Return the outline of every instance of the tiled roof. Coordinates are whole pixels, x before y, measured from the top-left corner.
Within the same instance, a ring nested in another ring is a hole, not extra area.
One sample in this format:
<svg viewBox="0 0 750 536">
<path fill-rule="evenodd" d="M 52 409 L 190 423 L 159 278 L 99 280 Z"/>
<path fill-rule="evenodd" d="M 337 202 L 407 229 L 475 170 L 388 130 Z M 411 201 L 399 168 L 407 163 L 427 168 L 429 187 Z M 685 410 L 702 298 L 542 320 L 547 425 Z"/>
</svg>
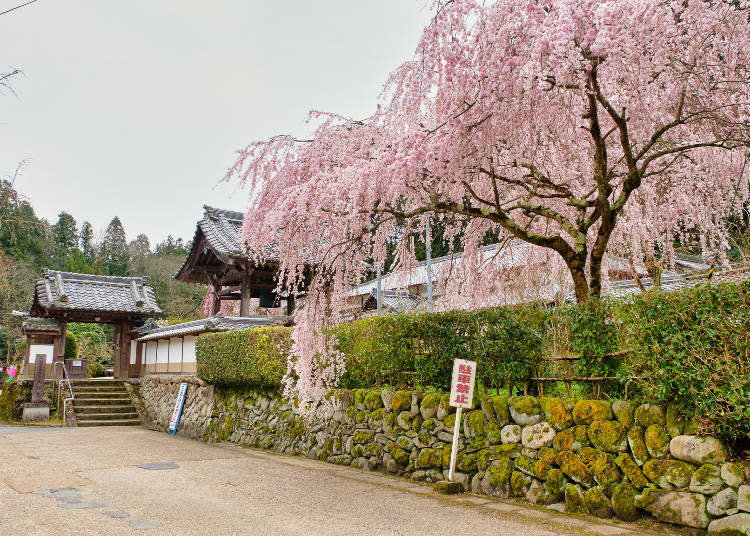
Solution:
<svg viewBox="0 0 750 536">
<path fill-rule="evenodd" d="M 215 208 L 204 205 L 204 217 L 198 222 L 198 226 L 201 230 L 210 246 L 218 253 L 228 255 L 240 255 L 241 251 L 240 246 L 241 242 L 240 235 L 243 223 L 243 213 L 234 211 Z"/>
<path fill-rule="evenodd" d="M 146 342 L 152 340 L 183 336 L 206 332 L 215 332 L 246 329 L 258 327 L 266 327 L 278 324 L 279 318 L 271 316 L 241 317 L 225 317 L 217 314 L 216 316 L 194 321 L 157 328 L 146 331 L 144 335 L 137 339 L 138 342 Z"/>
<path fill-rule="evenodd" d="M 45 270 L 43 279 L 36 280 L 34 302 L 43 308 L 58 311 L 96 311 L 122 313 L 138 313 L 149 315 L 161 313 L 154 296 L 153 289 L 147 285 L 147 277 L 123 277 L 82 274 Z"/>
<path fill-rule="evenodd" d="M 420 306 L 421 300 L 405 291 L 395 291 L 387 290 L 382 292 L 382 307 L 397 312 L 407 312 L 415 309 Z M 373 290 L 370 296 L 365 303 L 365 307 L 369 305 L 377 308 L 377 290 Z"/>
<path fill-rule="evenodd" d="M 58 332 L 61 330 L 61 326 L 58 320 L 49 318 L 27 317 L 23 320 L 22 327 L 22 332 L 33 331 L 54 332 Z"/>
</svg>

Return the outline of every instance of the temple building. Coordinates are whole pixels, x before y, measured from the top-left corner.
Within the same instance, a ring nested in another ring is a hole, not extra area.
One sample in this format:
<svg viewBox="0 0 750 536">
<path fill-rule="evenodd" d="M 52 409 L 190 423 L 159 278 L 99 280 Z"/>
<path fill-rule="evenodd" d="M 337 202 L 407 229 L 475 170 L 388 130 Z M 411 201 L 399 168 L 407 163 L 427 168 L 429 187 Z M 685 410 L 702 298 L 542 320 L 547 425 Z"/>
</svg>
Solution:
<svg viewBox="0 0 750 536">
<path fill-rule="evenodd" d="M 162 312 L 157 303 L 152 288 L 147 285 L 147 277 L 123 277 L 95 275 L 45 270 L 42 278 L 36 281 L 30 317 L 26 318 L 22 328 L 26 338 L 24 361 L 24 374 L 33 374 L 33 365 L 39 356 L 46 356 L 47 369 L 58 378 L 62 377 L 62 369 L 54 364 L 64 361 L 65 350 L 66 328 L 68 322 L 85 322 L 111 324 L 116 326 L 114 365 L 114 374 L 117 379 L 140 375 L 131 365 L 132 341 L 136 328 L 144 324 L 146 320 Z"/>
<path fill-rule="evenodd" d="M 276 246 L 270 243 L 259 261 L 248 253 L 242 245 L 241 232 L 244 213 L 204 206 L 204 215 L 197 225 L 190 251 L 183 265 L 175 276 L 178 281 L 208 285 L 213 291 L 212 316 L 219 312 L 223 301 L 240 300 L 239 317 L 251 316 L 251 300 L 258 299 L 260 307 L 269 308 L 279 306 L 283 300 L 286 314 L 291 315 L 294 310 L 296 296 L 277 296 L 275 291 L 280 263 Z"/>
<path fill-rule="evenodd" d="M 197 224 L 190 251 L 175 278 L 180 281 L 208 286 L 211 290 L 211 317 L 171 326 L 157 327 L 148 324 L 140 329 L 131 361 L 138 363 L 140 374 L 194 374 L 196 370 L 195 339 L 203 333 L 291 324 L 297 296 L 275 293 L 280 262 L 277 248 L 270 243 L 260 261 L 245 250 L 241 236 L 244 213 L 204 206 L 204 214 Z M 252 309 L 256 302 L 260 308 L 279 309 L 283 304 L 283 314 L 254 315 Z M 239 310 L 236 316 L 222 313 L 222 303 L 239 301 Z"/>
</svg>

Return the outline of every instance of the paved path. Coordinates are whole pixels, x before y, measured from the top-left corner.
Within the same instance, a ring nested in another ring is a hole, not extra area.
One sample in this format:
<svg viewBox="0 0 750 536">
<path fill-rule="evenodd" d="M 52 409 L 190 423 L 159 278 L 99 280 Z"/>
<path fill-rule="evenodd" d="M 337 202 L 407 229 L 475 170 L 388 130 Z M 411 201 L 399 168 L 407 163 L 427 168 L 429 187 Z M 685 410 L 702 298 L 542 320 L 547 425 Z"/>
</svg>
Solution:
<svg viewBox="0 0 750 536">
<path fill-rule="evenodd" d="M 598 535 L 606 536 L 648 534 L 648 530 L 630 525 L 588 520 L 470 495 L 452 499 L 436 495 L 431 488 L 401 479 L 308 460 L 226 445 L 209 445 L 139 428 L 118 427 L 55 429 L 0 427 L 0 534 L 27 535 L 118 535 L 122 534 L 185 535 L 397 535 L 500 534 L 509 536 Z"/>
</svg>

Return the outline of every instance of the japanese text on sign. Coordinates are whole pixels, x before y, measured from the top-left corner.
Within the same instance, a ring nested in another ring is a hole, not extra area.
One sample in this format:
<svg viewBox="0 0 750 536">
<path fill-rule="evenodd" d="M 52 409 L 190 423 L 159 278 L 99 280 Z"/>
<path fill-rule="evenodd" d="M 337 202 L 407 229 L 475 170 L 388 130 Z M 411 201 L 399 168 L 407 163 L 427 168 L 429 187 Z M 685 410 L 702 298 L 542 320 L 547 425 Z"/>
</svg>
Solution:
<svg viewBox="0 0 750 536">
<path fill-rule="evenodd" d="M 451 386 L 450 405 L 454 407 L 467 408 L 471 408 L 472 404 L 476 371 L 476 362 L 458 359 L 455 358 Z"/>
</svg>

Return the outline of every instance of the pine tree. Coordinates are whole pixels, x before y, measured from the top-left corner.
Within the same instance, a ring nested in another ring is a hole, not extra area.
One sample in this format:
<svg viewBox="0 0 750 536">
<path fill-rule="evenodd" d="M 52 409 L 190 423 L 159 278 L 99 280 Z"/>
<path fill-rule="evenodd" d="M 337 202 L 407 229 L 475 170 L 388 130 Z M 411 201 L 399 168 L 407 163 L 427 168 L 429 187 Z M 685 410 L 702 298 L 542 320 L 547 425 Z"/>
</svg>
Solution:
<svg viewBox="0 0 750 536">
<path fill-rule="evenodd" d="M 57 223 L 52 226 L 52 234 L 54 246 L 53 257 L 53 261 L 56 269 L 61 269 L 69 254 L 73 252 L 76 248 L 79 240 L 76 222 L 72 215 L 64 211 L 59 214 Z"/>
<path fill-rule="evenodd" d="M 109 224 L 106 230 L 105 235 L 100 248 L 100 252 L 106 271 L 110 275 L 117 275 L 121 276 L 127 273 L 129 266 L 129 254 L 125 232 L 119 217 L 115 216 Z"/>
<path fill-rule="evenodd" d="M 94 233 L 91 225 L 87 220 L 81 225 L 80 238 L 80 247 L 85 259 L 88 264 L 93 264 L 96 256 L 96 250 L 94 244 Z"/>
</svg>

